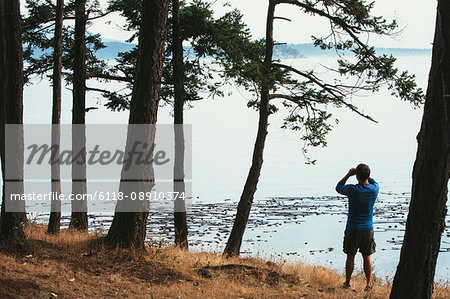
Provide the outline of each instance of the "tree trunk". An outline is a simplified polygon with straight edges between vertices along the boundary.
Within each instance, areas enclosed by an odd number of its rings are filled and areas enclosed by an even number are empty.
[[[156,124],[158,107],[160,95],[160,89],[164,58],[168,9],[169,0],[143,0],[142,19],[139,34],[139,45],[137,66],[131,101],[129,124]],[[148,212],[144,211],[123,212],[118,209],[119,203],[118,203],[112,224],[107,236],[106,240],[108,244],[124,247],[131,247],[137,249],[143,249],[145,245],[146,227]],[[126,181],[126,172],[123,167],[121,177],[121,183],[118,191],[128,194],[131,191],[149,190],[152,186],[144,182],[153,179],[151,171],[143,170],[142,179],[131,183]],[[128,128],[126,151],[127,152],[131,145],[132,129]],[[150,133],[150,143],[153,137]],[[127,204],[125,200],[120,203]]]
[[[72,194],[80,199],[72,200],[72,213],[69,227],[80,230],[86,231],[88,227],[87,212],[87,200],[80,198],[87,194],[86,177],[86,166],[85,159],[86,155],[85,146],[86,142],[85,129],[85,106],[86,84],[86,47],[85,43],[86,23],[87,19],[85,10],[86,0],[75,0],[75,7],[74,60],[73,87],[72,132],[72,149],[73,155],[77,155],[78,159],[72,163]]]
[[[450,44],[450,2],[441,0],[438,5],[436,28],[433,48],[432,61],[421,129],[418,136],[418,150],[413,172],[413,178],[412,195],[400,259],[395,276],[390,298],[431,298],[432,296],[436,262],[440,248],[441,236],[445,228],[446,205],[447,199],[447,185],[449,177],[450,159],[450,84],[449,76],[450,66],[449,48]]]
[[[53,94],[52,117],[52,145],[56,145],[58,149],[56,150],[55,160],[58,161],[60,156],[60,129],[61,107],[61,95],[62,61],[62,36],[63,22],[64,0],[57,0],[56,7],[55,32],[54,37],[54,63],[52,81],[53,79]],[[58,233],[60,229],[61,207],[61,202],[57,199],[53,199],[51,202],[51,210],[47,232],[54,234]],[[51,166],[51,179],[52,177],[51,191],[58,195],[61,194],[60,171],[60,164],[53,162]]]
[[[269,105],[269,98],[271,71],[274,41],[273,40],[273,28],[274,12],[276,4],[275,0],[269,0],[269,4],[266,29],[266,50],[263,68],[263,79],[261,89],[261,100],[259,110],[259,122],[256,141],[254,147],[252,163],[237,209],[237,213],[231,233],[224,251],[224,255],[231,256],[235,256],[240,254],[240,249],[244,233],[249,217],[250,212],[260,175],[263,162],[263,153],[267,134],[268,120],[270,114]]]
[[[11,241],[20,240],[26,237],[21,224],[26,223],[25,202],[14,203],[14,211],[8,211],[6,200],[9,194],[24,194],[23,175],[23,127],[18,127],[12,146],[16,146],[15,157],[9,157],[17,161],[8,170],[8,176],[14,178],[14,181],[7,182],[5,168],[5,124],[23,124],[23,65],[22,46],[20,22],[20,3],[16,0],[0,0],[0,82],[1,130],[1,141],[0,145],[3,182],[3,193],[0,226],[0,239]],[[5,186],[6,182],[10,184]]]
[[[174,173],[174,188],[175,194],[185,194],[184,171],[184,145],[183,126],[184,90],[184,70],[183,53],[182,40],[180,34],[180,30],[179,9],[180,5],[179,0],[172,0],[172,34],[173,56],[172,65],[173,63],[174,91],[174,116],[175,150]],[[183,198],[177,197],[174,203],[174,218],[175,240],[175,245],[184,248],[188,249],[188,229],[186,217],[186,210],[185,203]]]

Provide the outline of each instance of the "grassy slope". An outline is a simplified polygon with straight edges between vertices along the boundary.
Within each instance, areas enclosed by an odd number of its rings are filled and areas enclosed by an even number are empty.
[[[2,246],[0,250],[0,298],[100,298],[113,297],[150,298],[378,298],[388,298],[389,286],[376,283],[372,292],[364,292],[364,279],[359,275],[353,282],[353,289],[347,290],[340,287],[344,279],[342,275],[325,268],[298,264],[278,264],[259,259],[239,258],[226,259],[214,253],[191,253],[172,248],[157,248],[149,247],[146,254],[114,249],[107,249],[101,244],[101,236],[82,234],[65,230],[58,236],[45,235],[45,227],[31,226],[26,229],[30,238],[23,244],[14,248]],[[204,277],[198,270],[205,266],[219,266],[226,264],[252,265],[252,269],[240,268],[212,270],[213,278]],[[434,294],[438,298],[450,298],[450,290],[438,287]]]

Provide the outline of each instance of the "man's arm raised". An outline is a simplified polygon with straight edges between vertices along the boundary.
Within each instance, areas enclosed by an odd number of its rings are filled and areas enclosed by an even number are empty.
[[[356,174],[356,168],[351,168],[348,172],[338,183],[339,184],[345,185],[346,181],[352,176]]]
[[[356,174],[356,168],[351,168],[348,172],[338,183],[336,187],[336,191],[341,194],[346,195],[347,195],[346,188],[344,188],[345,186],[345,184],[349,177],[350,177]]]

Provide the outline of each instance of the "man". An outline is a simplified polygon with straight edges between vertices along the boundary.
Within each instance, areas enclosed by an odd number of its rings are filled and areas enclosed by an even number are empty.
[[[343,249],[347,256],[345,268],[346,268],[346,280],[343,287],[349,288],[354,265],[354,258],[358,250],[361,252],[363,259],[363,267],[367,283],[366,290],[372,289],[372,264],[370,256],[375,252],[376,245],[374,240],[373,225],[373,209],[379,190],[379,185],[374,179],[370,177],[370,169],[368,165],[364,164],[360,164],[355,168],[351,168],[348,172],[338,183],[336,187],[336,192],[348,196],[348,215],[344,239]],[[358,182],[356,185],[350,184],[346,184],[347,179],[355,174]]]

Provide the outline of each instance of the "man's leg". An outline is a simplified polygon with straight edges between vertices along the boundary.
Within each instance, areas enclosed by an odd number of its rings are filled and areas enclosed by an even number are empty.
[[[349,287],[350,285],[351,276],[354,268],[354,259],[355,255],[347,254],[346,265],[345,263],[346,273],[346,280],[344,284],[344,286],[345,286]]]
[[[367,283],[367,288],[371,288],[372,286],[372,263],[370,255],[364,256],[366,255],[362,254],[363,258],[363,266],[366,279]]]

